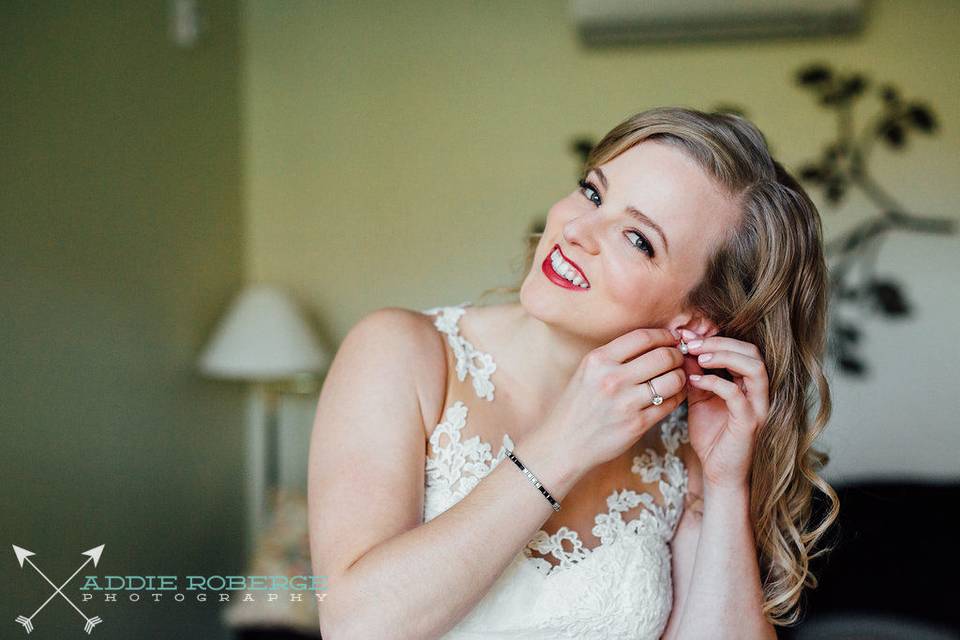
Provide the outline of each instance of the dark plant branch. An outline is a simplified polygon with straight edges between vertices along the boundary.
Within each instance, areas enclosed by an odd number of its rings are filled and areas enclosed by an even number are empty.
[[[851,189],[859,189],[880,212],[825,244],[825,252],[831,263],[831,296],[835,303],[852,303],[867,312],[892,317],[908,316],[910,309],[898,283],[875,276],[878,249],[889,232],[897,230],[937,234],[955,233],[955,220],[911,213],[870,174],[868,161],[878,141],[885,143],[893,150],[902,151],[913,133],[933,134],[938,128],[937,120],[930,106],[918,101],[905,102],[896,88],[887,83],[878,89],[882,102],[881,111],[871,117],[860,132],[856,131],[852,116],[854,103],[865,94],[871,83],[862,73],[838,74],[826,64],[816,62],[801,69],[796,74],[797,82],[814,93],[823,107],[835,110],[837,117],[837,139],[826,146],[820,158],[802,167],[798,172],[801,180],[823,188],[826,201],[838,206]],[[859,329],[839,317],[839,304],[831,304],[830,334],[828,338],[829,352],[839,362],[841,372],[862,375],[866,370],[864,362],[853,350],[860,337]],[[859,282],[853,282],[854,267],[861,267]]]

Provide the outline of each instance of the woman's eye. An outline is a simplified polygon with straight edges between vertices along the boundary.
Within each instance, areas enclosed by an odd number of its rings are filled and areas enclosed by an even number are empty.
[[[636,236],[637,240],[632,241],[631,243],[637,250],[648,254],[648,256],[652,258],[655,253],[653,248],[644,236],[634,231],[627,231],[626,235],[631,235]]]
[[[596,205],[600,207],[601,203],[599,201],[599,193],[596,189],[593,184],[583,179],[581,179],[578,183],[580,187],[580,192],[592,202]],[[591,191],[593,195],[589,195],[585,192],[588,190]],[[594,194],[597,198],[597,200],[592,199]]]
[[[585,179],[581,179],[578,183],[580,193],[586,197],[597,206],[601,205],[599,193],[593,184]],[[628,231],[626,233],[636,236],[638,240],[631,241],[631,245],[637,250],[647,254],[650,258],[654,258],[655,252],[652,246],[644,236],[634,231]],[[594,196],[597,198],[595,201]]]

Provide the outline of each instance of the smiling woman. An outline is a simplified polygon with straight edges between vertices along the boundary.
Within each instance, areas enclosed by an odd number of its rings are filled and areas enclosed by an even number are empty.
[[[669,107],[640,112],[615,127],[592,151],[575,189],[550,207],[545,228],[530,249],[517,303],[484,306],[465,303],[422,310],[382,308],[359,320],[341,345],[320,394],[310,452],[310,536],[314,573],[329,577],[330,591],[319,614],[324,637],[483,638],[775,638],[774,625],[796,621],[803,588],[817,583],[808,569],[814,547],[836,515],[836,494],[816,473],[828,459],[811,446],[830,416],[830,393],[821,369],[825,336],[827,275],[817,210],[800,187],[770,155],[762,135],[748,120],[732,115]],[[834,505],[825,523],[810,523],[812,492],[820,489]],[[805,402],[810,386],[819,394],[820,410],[811,424]]]
[[[803,188],[769,153],[763,134],[750,122],[736,115],[667,107],[640,112],[616,126],[591,150],[576,190],[553,206],[544,232],[530,235],[527,264],[535,263],[545,244],[563,237],[589,274],[594,260],[600,273],[609,274],[610,295],[624,315],[645,318],[651,326],[678,326],[675,318],[660,314],[659,300],[679,301],[679,308],[700,310],[704,322],[694,334],[730,336],[757,347],[757,359],[771,375],[768,416],[755,441],[749,480],[751,521],[762,566],[765,616],[779,625],[797,621],[802,587],[817,585],[808,561],[830,549],[814,550],[839,513],[839,502],[833,488],[817,474],[830,458],[812,445],[824,428],[831,412],[830,390],[821,366],[825,343],[827,280],[819,215]],[[539,283],[527,276],[518,287],[486,290],[519,293],[526,307],[538,309],[540,317],[551,318],[554,298],[536,294]],[[608,306],[602,311],[580,303],[574,313],[582,318],[603,316],[614,327],[625,323]],[[811,523],[813,492],[821,491],[829,505],[824,522]],[[659,271],[644,272],[621,245],[633,247]],[[811,386],[819,399],[819,413],[809,422],[805,404]],[[727,369],[718,369],[716,377],[735,378]],[[572,311],[561,303],[556,311],[569,316]]]

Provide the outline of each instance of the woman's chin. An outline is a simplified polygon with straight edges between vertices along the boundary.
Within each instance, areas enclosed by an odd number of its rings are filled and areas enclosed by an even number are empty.
[[[569,322],[571,315],[571,301],[565,290],[543,278],[541,274],[532,274],[527,277],[521,285],[519,293],[519,301],[527,313],[547,324],[563,327]],[[540,282],[536,281],[537,277],[542,278]]]

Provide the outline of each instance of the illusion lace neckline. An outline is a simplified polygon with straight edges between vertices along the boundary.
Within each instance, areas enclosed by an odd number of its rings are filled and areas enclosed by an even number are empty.
[[[681,515],[688,484],[687,471],[676,453],[680,443],[688,442],[685,403],[677,409],[661,421],[660,438],[666,452],[662,455],[652,446],[633,458],[631,472],[640,475],[644,483],[656,482],[665,504],[659,505],[650,493],[626,489],[614,490],[606,499],[607,511],[596,514],[591,533],[601,541],[593,548],[584,547],[578,531],[563,525],[552,535],[540,528],[522,550],[526,558],[539,572],[547,576],[568,570],[603,548],[618,544],[644,541],[651,535],[667,543],[672,537]],[[461,400],[456,400],[445,411],[441,421],[432,432],[429,441],[433,455],[426,458],[426,485],[439,493],[430,492],[425,503],[425,521],[437,516],[464,497],[505,458],[506,450],[515,447],[509,433],[505,433],[497,456],[492,455],[492,446],[477,435],[463,439],[461,432],[467,423],[468,406]],[[473,388],[478,397],[493,402],[495,389],[491,377],[496,370],[496,364],[491,355],[480,350],[460,334],[458,323],[472,302],[466,301],[457,305],[428,308],[421,313],[434,316],[434,326],[445,335],[456,357],[456,375],[461,382],[470,374]],[[644,507],[636,518],[624,522],[622,514],[640,505]],[[532,556],[534,551],[544,556],[548,554],[560,563],[555,566],[542,557]],[[562,545],[565,540],[572,547],[569,551]],[[448,438],[444,445],[440,440],[444,435]]]

